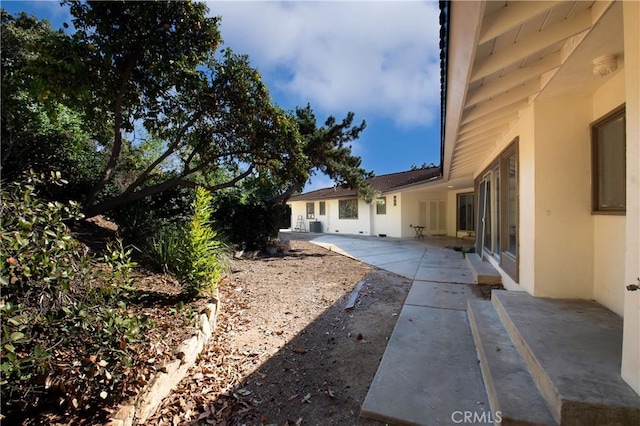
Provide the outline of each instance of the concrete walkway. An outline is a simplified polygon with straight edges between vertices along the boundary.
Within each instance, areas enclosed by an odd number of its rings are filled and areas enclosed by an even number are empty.
[[[467,415],[476,419],[492,420],[487,396],[466,312],[468,300],[478,299],[468,284],[473,284],[473,277],[461,253],[446,247],[472,245],[470,241],[446,237],[428,237],[423,240],[329,235],[322,235],[310,242],[413,280],[413,284],[363,405],[361,415],[377,420],[394,424],[428,425],[457,424]]]
[[[427,237],[423,239],[406,239],[382,237],[334,235],[321,234],[310,242],[373,266],[392,272],[407,278],[425,281],[441,281],[433,278],[441,278],[443,282],[473,283],[473,278],[469,272],[462,254],[447,247],[473,245],[471,241],[448,237]],[[436,270],[437,276],[432,276],[428,270]],[[449,271],[455,268],[459,271]]]
[[[360,415],[393,424],[428,425],[502,423],[506,424],[549,425],[561,424],[582,425],[640,425],[640,398],[620,377],[623,324],[619,316],[593,301],[537,298],[523,292],[493,291],[491,301],[476,298],[475,276],[467,267],[479,272],[473,261],[464,262],[461,254],[446,247],[470,245],[467,241],[445,238],[428,238],[424,241],[325,235],[312,242],[412,279],[413,283],[361,410]]]

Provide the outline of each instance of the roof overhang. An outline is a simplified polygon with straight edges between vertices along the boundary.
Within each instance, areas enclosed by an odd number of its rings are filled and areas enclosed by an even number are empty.
[[[448,8],[449,20],[446,50],[448,54],[443,66],[446,70],[446,82],[443,130],[443,181],[462,179],[472,180],[482,162],[515,123],[525,109],[540,96],[575,94],[595,80],[589,62],[601,52],[609,53],[622,38],[621,26],[597,25],[615,1],[486,1],[451,1]],[[592,84],[603,84],[602,79]],[[584,67],[585,60],[589,66]]]

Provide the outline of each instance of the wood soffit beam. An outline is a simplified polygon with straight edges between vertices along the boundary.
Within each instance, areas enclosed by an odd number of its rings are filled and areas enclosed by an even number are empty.
[[[470,109],[463,115],[462,124],[465,124],[490,114],[493,113],[502,113],[506,110],[515,111],[525,108],[528,104],[528,97],[538,92],[539,90],[539,85],[529,84],[483,104],[477,105]]]
[[[465,134],[461,134],[458,139],[458,143],[463,143],[461,142],[467,141],[480,140],[485,138],[492,137],[497,134],[501,134],[507,130],[510,126],[506,123],[491,128],[483,131],[469,132]]]
[[[459,134],[460,135],[470,132],[477,131],[487,130],[498,126],[502,124],[508,124],[517,120],[518,116],[517,112],[509,110],[505,110],[502,114],[493,113],[491,117],[483,120],[478,120],[465,124],[460,127]]]
[[[467,99],[467,106],[478,104],[526,82],[538,77],[548,71],[561,66],[561,55],[559,51],[533,64],[510,72],[479,87],[470,94]]]
[[[590,28],[592,24],[591,9],[587,9],[578,13],[573,17],[550,26],[515,43],[508,47],[497,51],[475,65],[470,81],[473,82],[500,70],[529,56]]]
[[[456,150],[454,154],[454,161],[469,158],[473,156],[477,156],[478,154],[486,151],[492,148],[495,144],[499,137],[489,139],[483,142],[472,148],[471,147],[463,148],[460,150]]]
[[[532,18],[546,12],[562,2],[558,1],[534,1],[530,2],[510,1],[508,5],[486,16],[484,19],[478,44],[487,42],[512,29],[522,25]]]

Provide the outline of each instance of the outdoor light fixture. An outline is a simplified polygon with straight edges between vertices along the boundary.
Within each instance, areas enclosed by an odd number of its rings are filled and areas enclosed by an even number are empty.
[[[593,60],[593,74],[595,75],[604,76],[609,74],[617,69],[617,60],[615,55],[604,55]]]

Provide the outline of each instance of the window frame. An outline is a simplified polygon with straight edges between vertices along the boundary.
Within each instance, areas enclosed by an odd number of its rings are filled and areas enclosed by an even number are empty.
[[[456,194],[456,232],[475,232],[475,196],[474,192],[462,192]],[[471,229],[460,229],[459,224],[460,226],[460,200],[461,196],[472,196],[471,203]]]
[[[326,202],[324,201],[320,201],[319,204],[319,216],[326,216]]]
[[[626,104],[622,104],[599,119],[591,123],[592,170],[592,214],[597,215],[626,215],[626,153],[625,156],[623,166],[623,181],[624,207],[618,206],[611,207],[603,206],[600,198],[602,185],[600,166],[603,160],[602,157],[603,153],[600,149],[599,129],[621,118],[623,121],[623,135],[624,151],[626,152]]]
[[[358,218],[358,212],[359,208],[358,207],[358,199],[354,199],[352,198],[350,199],[343,199],[339,200],[338,204],[338,216],[340,220],[357,220]],[[345,214],[343,205],[348,202],[350,203],[355,202],[355,217],[348,217],[343,214]]]
[[[384,197],[378,197],[376,200],[376,215],[386,215],[387,211],[386,206],[387,208],[386,200],[387,196],[382,196]]]
[[[315,202],[306,202],[306,218],[309,219],[315,219]]]
[[[519,269],[520,249],[519,244],[520,238],[519,234],[520,228],[520,202],[519,183],[520,171],[518,138],[517,140],[502,152],[499,159],[500,164],[500,168],[499,172],[501,176],[500,197],[500,230],[499,236],[501,240],[499,253],[500,257],[500,263],[504,271],[517,282],[519,281]],[[509,218],[509,206],[510,196],[509,173],[508,162],[513,156],[515,160],[515,185],[514,189],[515,201],[515,254],[508,251],[510,247]]]

